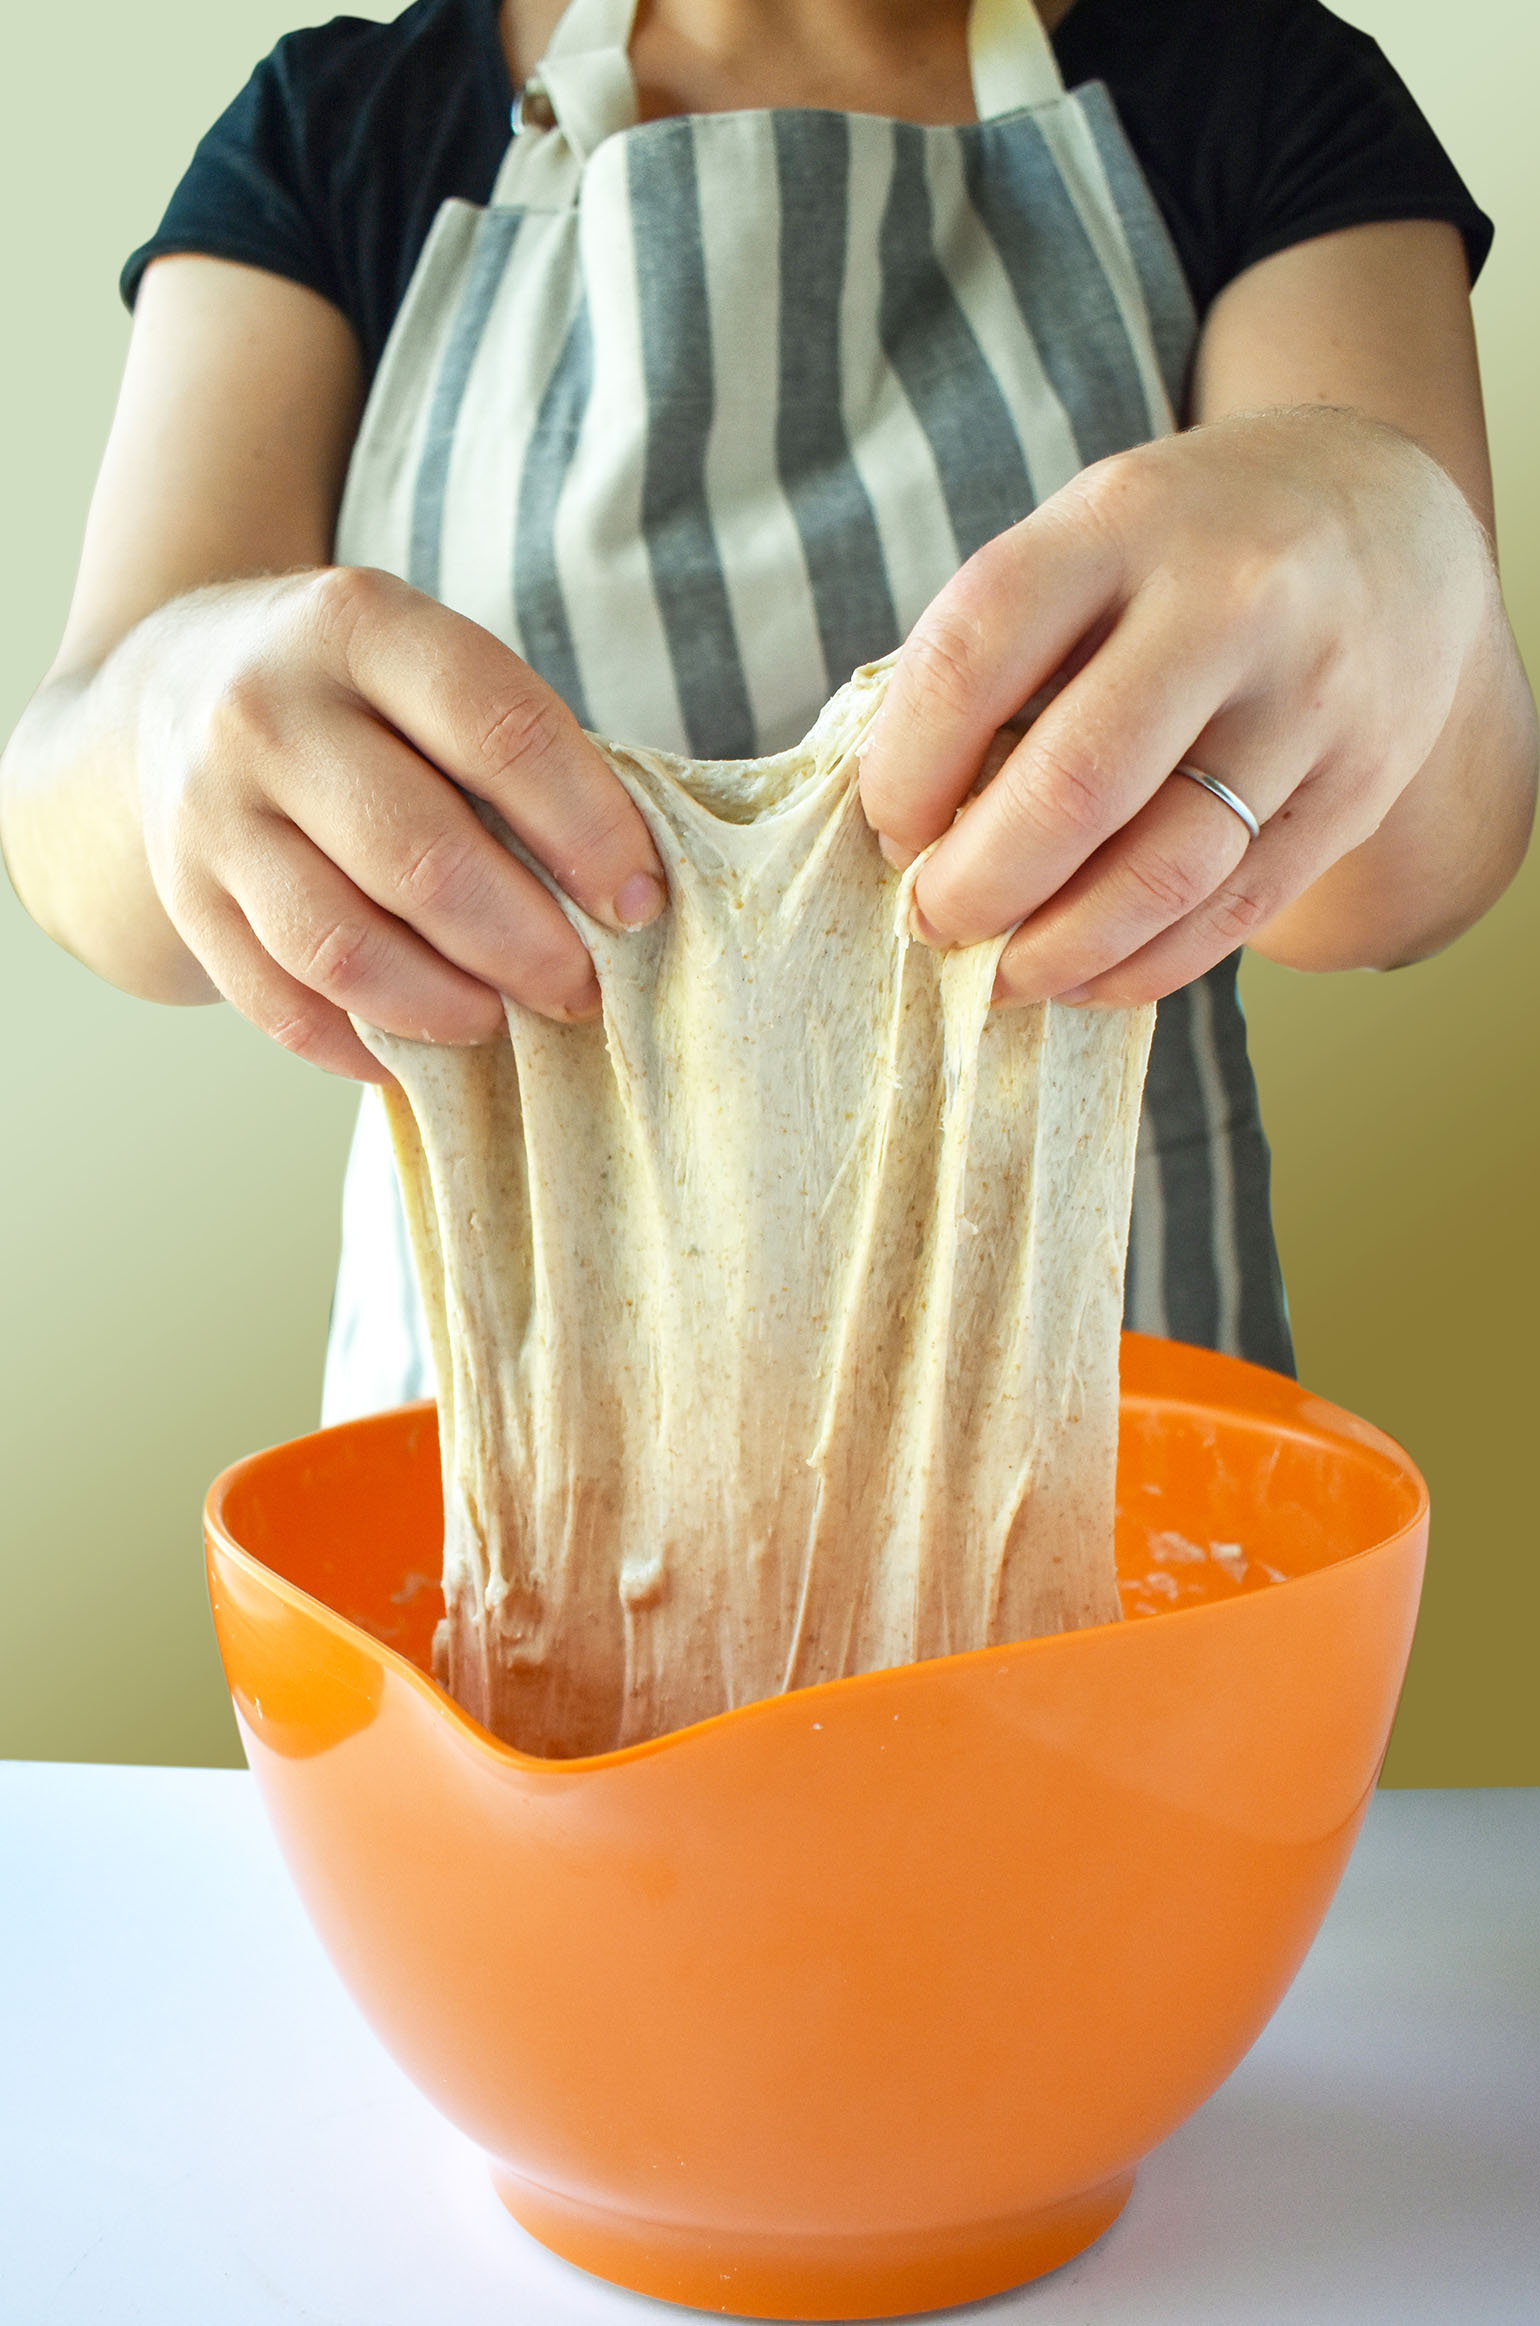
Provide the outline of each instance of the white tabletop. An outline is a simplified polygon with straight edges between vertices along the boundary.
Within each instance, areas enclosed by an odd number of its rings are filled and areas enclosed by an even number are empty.
[[[0,2319],[11,2326],[604,2326],[662,2326],[687,2314],[606,2287],[544,2253],[498,2206],[479,2158],[397,2071],[355,2012],[301,1915],[245,1772],[0,1763]],[[1325,1930],[1277,2018],[1223,2090],[1147,2162],[1124,2218],[1090,2252],[1038,2284],[951,2316],[1041,2326],[1531,2326],[1540,2318],[1540,1791],[1380,1794]]]

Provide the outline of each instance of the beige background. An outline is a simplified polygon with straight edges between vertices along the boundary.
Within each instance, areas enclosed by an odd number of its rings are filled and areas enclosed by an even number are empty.
[[[0,1605],[0,1755],[225,1763],[239,1758],[203,1600],[196,1513],[208,1478],[238,1453],[309,1426],[315,1414],[351,1091],[281,1055],[228,1011],[159,1011],[115,994],[47,945],[6,891],[0,898],[0,967],[8,1029],[0,1155]],[[1388,1774],[1401,1785],[1540,1782],[1534,1315],[1537,1291],[1537,876],[1532,870],[1483,926],[1437,963],[1389,978],[1304,979],[1253,964],[1245,984],[1276,1162],[1278,1217],[1305,1379],[1401,1437],[1429,1474],[1436,1511],[1431,1581]],[[0,209],[9,237],[0,392],[5,594],[0,636],[0,731],[7,730],[55,643],[127,332],[113,286],[120,259],[149,229],[196,138],[283,29],[312,18],[303,0],[80,1],[68,10],[31,10],[9,28],[0,133]],[[1382,39],[1500,228],[1497,251],[1477,294],[1510,600],[1532,672],[1540,674],[1540,458],[1534,424],[1540,224],[1533,151],[1540,20],[1524,0],[1347,0],[1341,11]]]

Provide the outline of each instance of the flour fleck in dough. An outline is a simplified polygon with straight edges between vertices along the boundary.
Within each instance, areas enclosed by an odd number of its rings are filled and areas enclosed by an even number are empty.
[[[858,671],[798,748],[761,761],[693,763],[659,752],[602,748],[646,819],[668,874],[672,906],[651,928],[616,937],[561,899],[594,954],[603,1021],[559,1026],[510,1003],[507,1042],[463,1051],[362,1031],[399,1083],[386,1097],[438,1377],[447,1525],[437,1673],[461,1705],[507,1742],[549,1757],[601,1752],[812,1681],[1117,1618],[1113,1533],[1118,1340],[1136,1125],[1154,1010],[988,1009],[1002,941],[939,956],[908,936],[909,888],[883,862],[858,806],[855,752],[883,697],[887,664]]]

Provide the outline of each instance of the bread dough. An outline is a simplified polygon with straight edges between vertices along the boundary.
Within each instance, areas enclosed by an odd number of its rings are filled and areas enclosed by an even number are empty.
[[[451,1050],[362,1030],[399,1085],[386,1096],[439,1381],[446,1529],[439,1678],[497,1736],[540,1756],[598,1753],[812,1681],[1116,1618],[1113,1501],[1121,1292],[1138,1110],[1154,1010],[988,1009],[1002,940],[941,956],[908,935],[909,889],[883,862],[859,809],[855,753],[883,695],[886,664],[859,671],[797,749],[760,761],[703,763],[601,746],[647,821],[670,880],[671,908],[649,929],[616,937],[561,899],[594,954],[603,1022],[560,1026],[510,1003],[506,1044]]]

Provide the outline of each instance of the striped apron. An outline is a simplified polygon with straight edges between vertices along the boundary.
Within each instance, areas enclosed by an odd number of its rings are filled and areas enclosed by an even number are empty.
[[[962,561],[1093,461],[1174,427],[1198,325],[1170,238],[1101,83],[1067,94],[1031,0],[975,0],[968,34],[977,123],[937,127],[808,109],[762,110],[640,121],[627,49],[635,0],[573,0],[515,110],[515,131],[486,208],[451,199],[439,211],[381,362],[351,462],[338,528],[338,561],[387,568],[504,638],[597,733],[703,757],[745,757],[792,744],[854,667],[890,652]],[[1231,959],[1159,1006],[1136,1173],[1126,1310],[1131,1325],[1293,1369],[1268,1203],[1268,1165]],[[431,1368],[381,1110],[366,1093],[349,1165],[323,1412],[333,1420],[432,1392]]]

